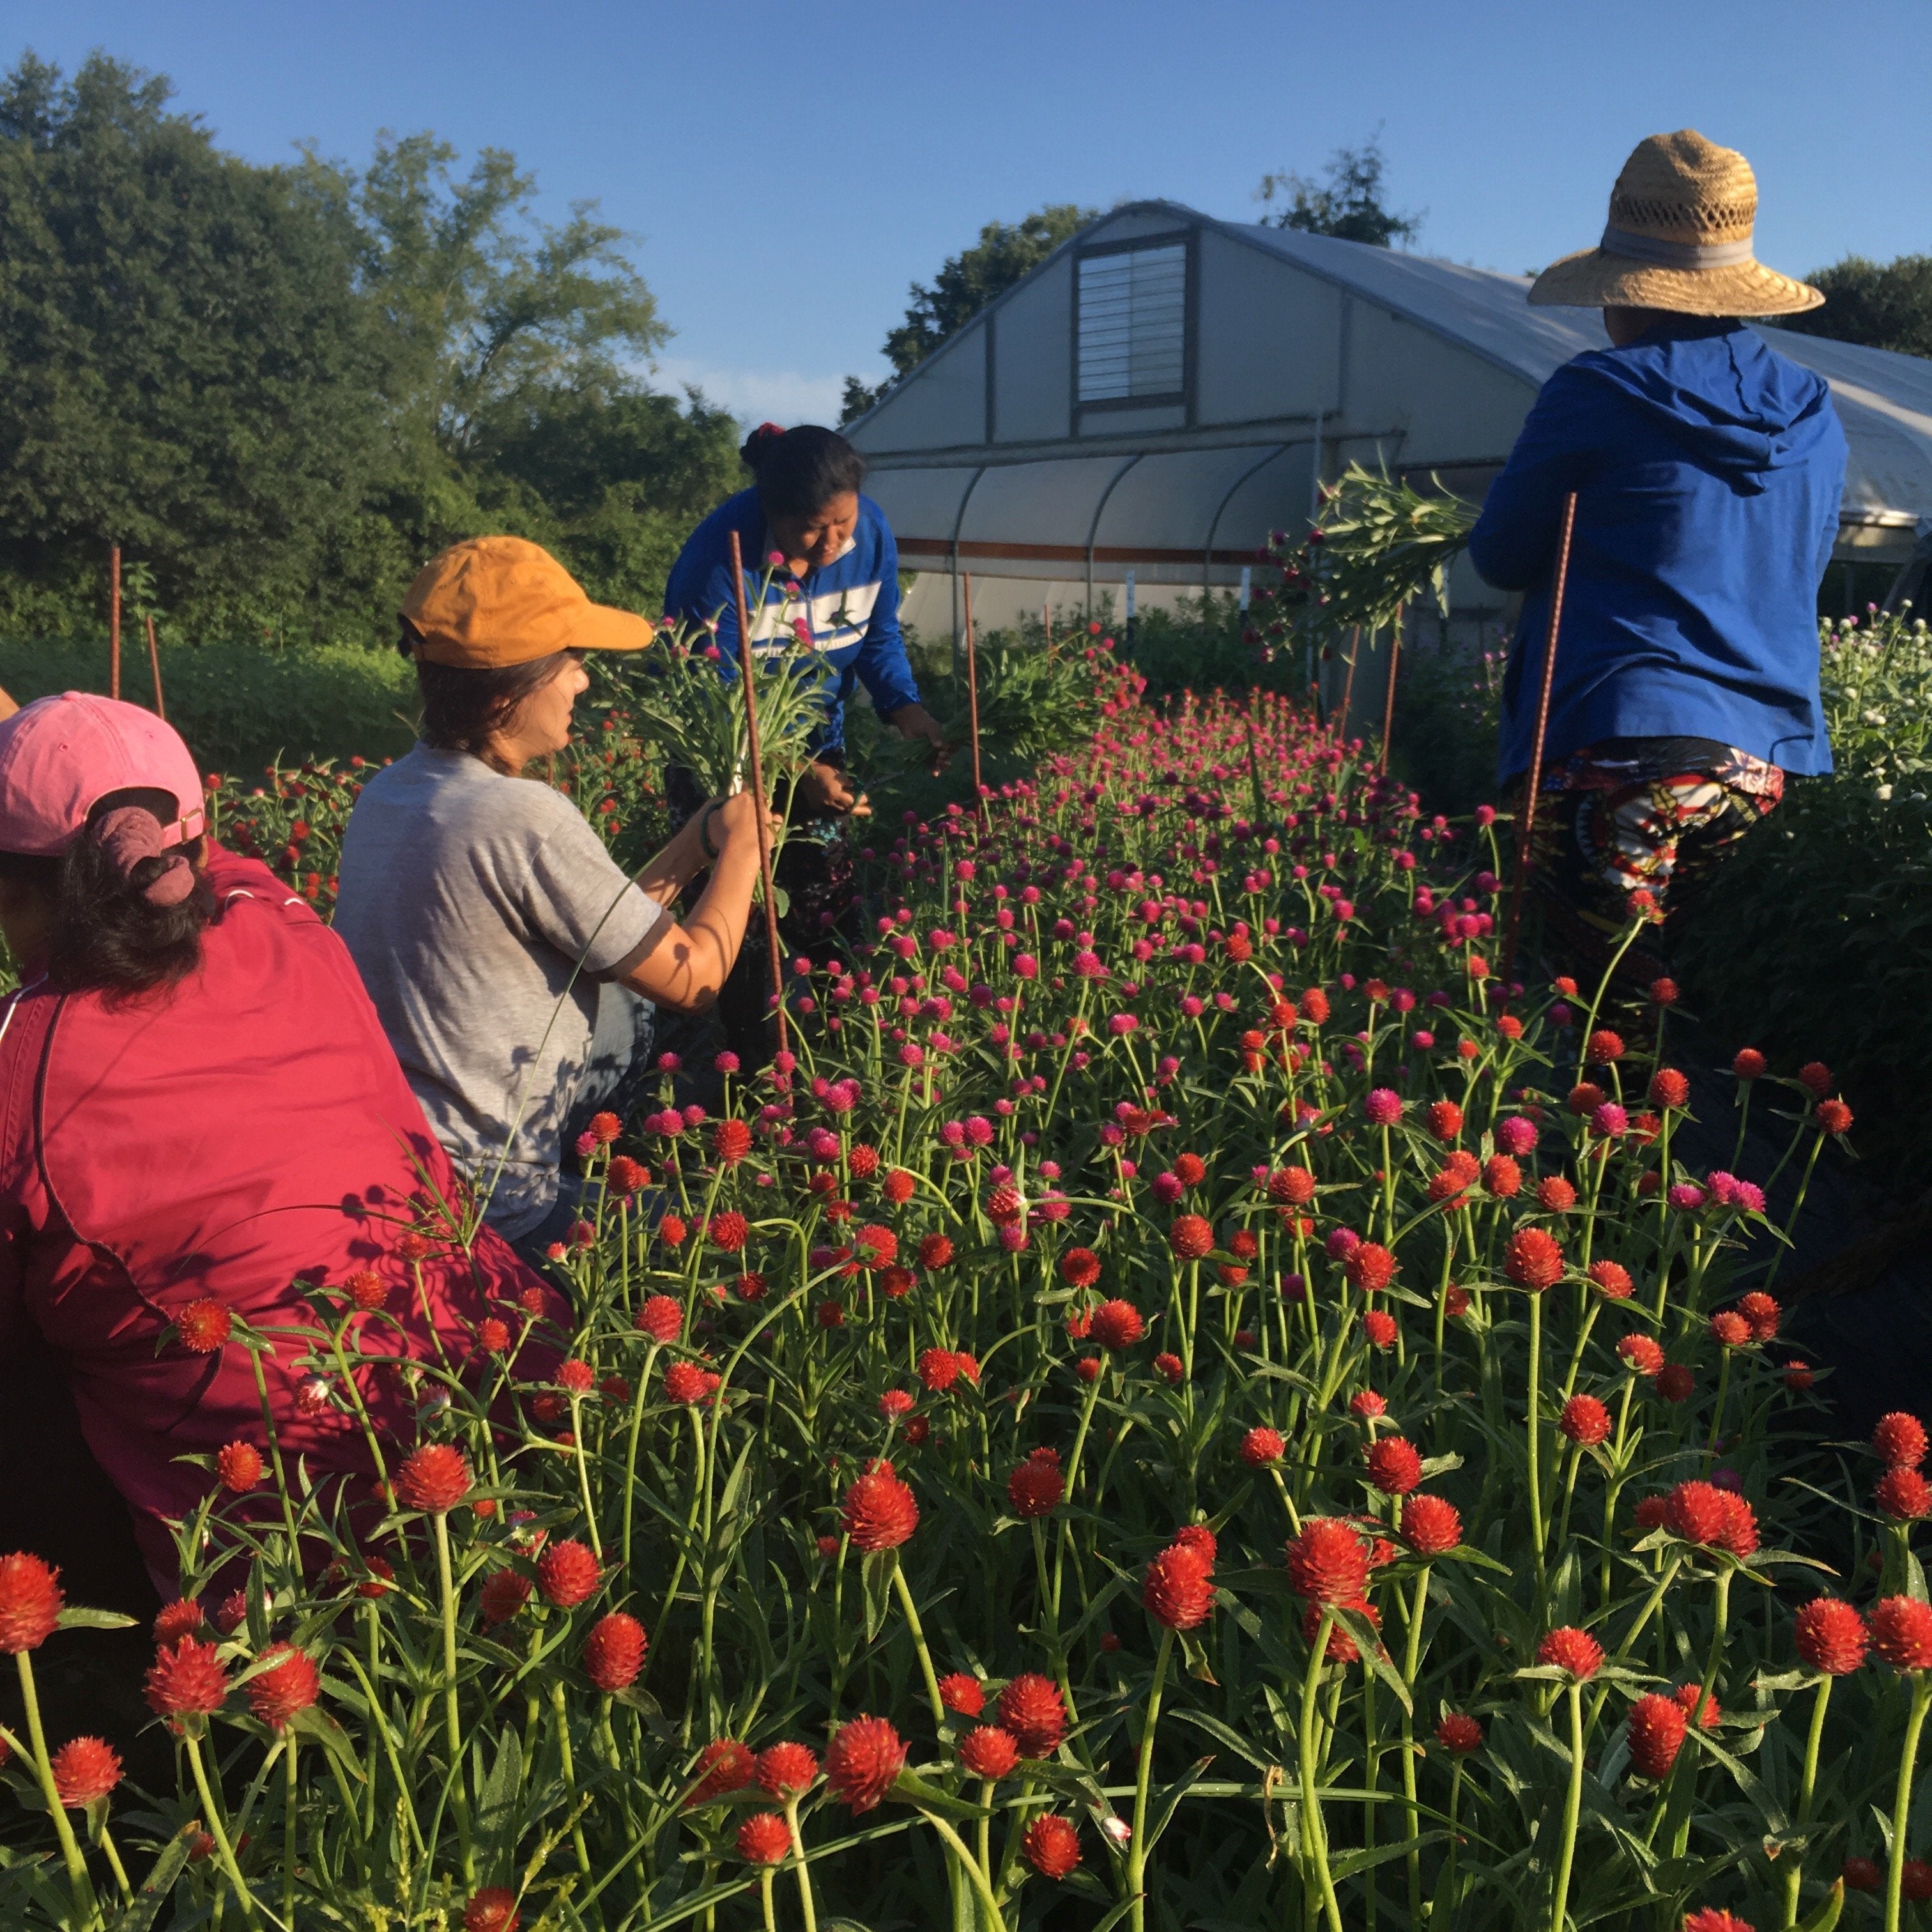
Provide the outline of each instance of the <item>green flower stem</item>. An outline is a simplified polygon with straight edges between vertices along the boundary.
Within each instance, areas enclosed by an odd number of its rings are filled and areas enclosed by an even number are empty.
[[[1570,1723],[1570,1769],[1550,1920],[1551,1932],[1564,1932],[1580,1810],[1584,1768],[1583,1750],[1584,1730],[1580,1683],[1572,1680],[1566,1688]]]
[[[1345,1932],[1328,1857],[1325,1828],[1316,1794],[1317,1691],[1329,1636],[1334,1624],[1332,1609],[1324,1606],[1304,1670],[1298,1740],[1304,1858],[1313,1868],[1330,1932]]]
[[[55,1784],[46,1744],[29,1651],[23,1648],[16,1652],[16,1664],[37,1780],[55,1826],[80,1923],[93,1925],[98,1916],[94,1896],[86,1864]]]
[[[124,1903],[131,1903],[134,1895],[133,1888],[104,1816],[98,1840],[116,1880]]]
[[[206,1815],[208,1832],[214,1840],[219,1864],[235,1891],[250,1924],[260,1923],[260,1908],[237,1864],[221,1810],[209,1783],[197,1736],[192,1726],[184,1730],[183,1737],[193,1778]]]
[[[1539,1601],[1542,1598],[1546,1582],[1546,1528],[1542,1504],[1540,1454],[1540,1360],[1542,1348],[1542,1293],[1532,1289],[1529,1296],[1529,1348],[1528,1370],[1526,1428],[1528,1505]]]
[[[653,1339],[647,1346],[634,1395],[626,1446],[621,1535],[622,1562],[626,1577],[631,1574],[634,1496],[638,1450],[652,1372],[660,1345]]]
[[[292,1929],[296,1924],[295,1912],[296,1874],[298,1863],[300,1796],[296,1732],[287,1727],[282,1738],[284,1755],[284,1834],[282,1916],[285,1924]]]
[[[1884,1924],[1885,1932],[1898,1932],[1900,1922],[1903,1870],[1909,1851],[1908,1826],[1912,1778],[1921,1734],[1928,1706],[1932,1704],[1932,1676],[1923,1670],[1911,1672],[1912,1700],[1903,1741],[1892,1810],[1890,1853],[1888,1868]]]
[[[760,1880],[760,1892],[764,1932],[776,1932],[776,1923],[774,1914],[772,1892],[774,1874],[771,1868],[766,1867],[761,1871]]]
[[[1430,1916],[1447,1918],[1454,1913],[1457,1899],[1459,1838],[1458,1820],[1460,1798],[1465,1772],[1465,1758],[1460,1752],[1454,1757],[1447,1815],[1448,1844],[1445,1868],[1440,1891],[1432,1904]]]
[[[1406,1834],[1412,1842],[1406,1858],[1411,1927],[1419,1927],[1422,1922],[1420,1857],[1419,1844],[1420,1826],[1416,1777],[1413,1708],[1405,1711],[1402,1720],[1402,1760]],[[1402,1678],[1410,1693],[1412,1707],[1416,1694],[1430,1571],[1426,1565],[1418,1575],[1408,1616]]]
[[[1125,1873],[1125,1883],[1130,1900],[1130,1924],[1132,1932],[1144,1932],[1145,1923],[1145,1828],[1153,1753],[1163,1686],[1174,1639],[1173,1628],[1164,1625],[1155,1661],[1137,1762],[1133,1815]]]
[[[561,1771],[566,1790],[574,1791],[576,1787],[573,1750],[568,1729],[568,1708],[564,1681],[560,1676],[553,1679],[550,1688],[550,1701],[558,1744]],[[580,1816],[572,1824],[572,1841],[581,1873],[589,1877],[592,1869]]]
[[[446,1730],[461,1866],[466,1885],[475,1885],[476,1873],[467,1790],[464,1774],[462,1730],[458,1700],[456,1600],[446,1514],[439,1512],[430,1517],[437,1552],[443,1652]]]
[[[1832,1675],[1822,1675],[1816,1689],[1807,1740],[1796,1820],[1796,1828],[1802,1834],[1810,1823],[1813,1808],[1816,1769],[1826,1715],[1834,1682]],[[1784,1924],[1787,1930],[1797,1925],[1803,1868],[1802,1858],[1793,1857],[1790,1869],[1784,1874],[1785,1896]]]
[[[797,1796],[793,1793],[784,1798],[783,1809],[790,1837],[804,1932],[817,1932],[814,1898],[799,1820]]]
[[[1005,1922],[1003,1912],[978,1862],[950,1824],[938,1815],[920,1807],[921,1815],[940,1833],[965,1872],[979,1900],[987,1932],[1004,1932]]]
[[[938,1680],[920,1618],[902,1566],[895,1552],[892,1576],[920,1660],[935,1724],[943,1726],[946,1721],[945,1706],[938,1688]]]

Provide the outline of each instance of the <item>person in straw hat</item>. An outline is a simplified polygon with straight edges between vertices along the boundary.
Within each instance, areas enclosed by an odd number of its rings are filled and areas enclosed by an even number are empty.
[[[1745,157],[1688,129],[1641,141],[1617,178],[1601,242],[1550,266],[1528,291],[1532,304],[1600,308],[1610,346],[1577,356],[1545,383],[1471,536],[1471,560],[1492,586],[1526,593],[1504,683],[1500,778],[1520,788],[1530,764],[1565,496],[1578,499],[1557,649],[1532,880],[1544,905],[1550,940],[1579,966],[1601,970],[1636,908],[1660,925],[1736,840],[1778,805],[1785,778],[1832,769],[1820,706],[1816,594],[1835,537],[1847,447],[1825,381],[1778,352],[1744,318],[1798,313],[1822,304],[1820,291],[1763,266],[1752,253],[1756,183]],[[1625,955],[1622,975],[1647,985],[1666,964],[1654,942]]]

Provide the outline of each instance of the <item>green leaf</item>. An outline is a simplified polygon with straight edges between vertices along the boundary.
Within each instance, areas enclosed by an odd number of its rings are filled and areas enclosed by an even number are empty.
[[[162,1848],[136,1893],[111,1922],[112,1932],[148,1932],[188,1859],[191,1842],[196,1834],[196,1828],[190,1825],[176,1834]]]
[[[59,1613],[57,1627],[62,1629],[78,1628],[115,1629],[132,1628],[139,1621],[134,1617],[110,1611],[71,1606],[64,1608]]]
[[[1842,1911],[1844,1898],[1844,1882],[1841,1877],[1834,1879],[1826,1898],[1799,1922],[1796,1932],[1833,1932]]]
[[[893,1596],[893,1577],[898,1564],[898,1552],[896,1548],[866,1552],[862,1560],[862,1574],[866,1610],[866,1635],[868,1643],[876,1640],[887,1618]]]
[[[886,1793],[890,1798],[940,1814],[956,1821],[977,1822],[983,1814],[981,1808],[947,1793],[913,1772],[902,1770]]]

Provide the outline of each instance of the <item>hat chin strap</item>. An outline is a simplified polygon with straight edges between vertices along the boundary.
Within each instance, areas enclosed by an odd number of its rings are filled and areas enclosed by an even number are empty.
[[[1753,260],[1753,241],[1748,237],[1740,242],[1712,244],[1681,243],[1652,237],[1607,224],[1599,245],[1604,252],[1660,266],[1688,270],[1708,269],[1736,265]]]

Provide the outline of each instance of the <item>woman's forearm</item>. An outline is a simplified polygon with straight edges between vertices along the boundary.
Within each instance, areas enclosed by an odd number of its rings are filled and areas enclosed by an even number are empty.
[[[625,985],[659,1004],[688,1012],[702,1011],[714,1002],[737,956],[750,911],[752,892],[758,877],[758,858],[754,841],[734,837],[712,866],[710,883],[688,916],[659,938],[644,958],[622,976]],[[640,877],[640,884],[649,892],[648,879]]]

